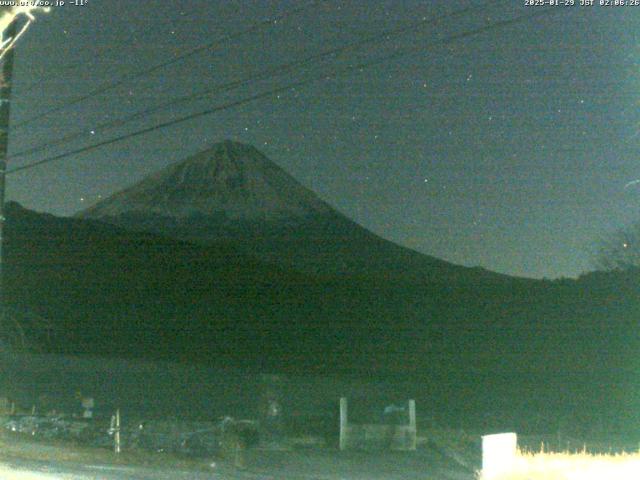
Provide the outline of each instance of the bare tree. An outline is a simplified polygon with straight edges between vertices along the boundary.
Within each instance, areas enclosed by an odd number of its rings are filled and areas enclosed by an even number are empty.
[[[627,270],[640,268],[640,221],[629,226],[615,231],[600,242],[595,253],[594,264],[597,269],[609,271],[614,270]]]

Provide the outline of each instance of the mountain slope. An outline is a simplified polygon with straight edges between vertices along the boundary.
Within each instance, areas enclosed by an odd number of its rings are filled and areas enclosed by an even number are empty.
[[[245,252],[269,261],[317,274],[409,277],[439,281],[470,280],[474,282],[495,279],[500,276],[482,270],[459,267],[400,246],[376,236],[329,206],[253,147],[225,140],[210,149],[164,169],[159,172],[79,213],[77,217],[96,219],[134,230],[154,232],[175,238],[201,242],[222,241],[232,243]]]

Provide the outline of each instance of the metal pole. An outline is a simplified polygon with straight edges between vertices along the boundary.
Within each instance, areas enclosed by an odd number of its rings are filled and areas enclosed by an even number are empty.
[[[121,439],[120,434],[121,424],[120,415],[120,411],[121,410],[117,409],[115,417],[115,423],[114,446],[114,450],[116,454],[117,454],[121,453]]]
[[[409,411],[410,440],[408,448],[410,450],[416,450],[417,444],[417,433],[416,410],[415,399],[410,399],[408,403]]]
[[[4,233],[5,211],[4,205],[5,201],[5,178],[7,166],[8,143],[11,97],[13,75],[14,55],[15,49],[11,48],[5,55],[2,67],[2,76],[0,80],[0,315],[4,317],[5,294],[4,283]],[[17,27],[15,19],[4,32],[4,37],[9,38],[14,38],[17,33]]]
[[[340,419],[339,442],[339,449],[342,451],[346,450],[348,443],[348,403],[346,397],[340,397]]]

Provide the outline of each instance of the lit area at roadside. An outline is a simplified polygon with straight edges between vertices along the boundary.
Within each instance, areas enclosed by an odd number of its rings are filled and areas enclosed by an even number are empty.
[[[608,480],[632,480],[640,478],[640,453],[624,453],[607,455],[603,454],[593,454],[585,452],[572,453],[566,452],[555,453],[549,452],[523,452],[516,447],[516,433],[483,436],[483,469],[478,476],[479,480],[600,480],[604,478]]]
[[[54,474],[16,470],[4,465],[0,465],[0,477],[4,480],[60,480],[64,478]],[[66,477],[68,479],[72,477]]]

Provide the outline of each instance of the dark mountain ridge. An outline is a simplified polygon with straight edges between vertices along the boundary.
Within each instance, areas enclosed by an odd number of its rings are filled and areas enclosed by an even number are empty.
[[[494,277],[436,281],[402,277],[389,281],[383,276],[319,276],[266,263],[224,243],[194,244],[148,233],[134,232],[100,222],[38,214],[12,204],[7,210],[6,247],[6,297],[10,304],[49,320],[52,338],[45,350],[53,352],[179,360],[223,367],[233,366],[258,371],[342,374],[407,378],[419,397],[458,416],[480,416],[490,412],[504,418],[530,418],[534,412],[551,416],[580,411],[615,412],[616,418],[632,413],[639,403],[633,395],[638,352],[637,313],[640,309],[640,284],[637,272],[588,275],[582,279],[551,282]]]

